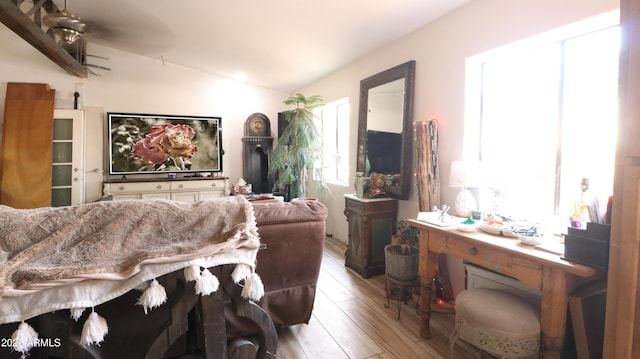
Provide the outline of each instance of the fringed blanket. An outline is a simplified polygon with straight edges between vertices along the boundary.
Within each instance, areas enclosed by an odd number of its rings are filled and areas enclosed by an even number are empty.
[[[119,296],[148,282],[154,287],[156,277],[181,269],[204,268],[226,264],[241,264],[244,269],[235,274],[237,281],[252,276],[259,242],[253,211],[248,201],[240,197],[228,197],[218,200],[186,203],[164,200],[141,200],[100,202],[77,206],[21,210],[0,205],[0,323],[18,322],[50,311],[75,308],[90,308]],[[187,279],[197,279],[205,271],[192,270]],[[206,294],[217,289],[214,284],[213,288],[201,290]]]

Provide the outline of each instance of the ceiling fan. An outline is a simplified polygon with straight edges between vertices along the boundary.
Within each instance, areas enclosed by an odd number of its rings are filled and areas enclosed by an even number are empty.
[[[49,13],[43,16],[42,21],[48,27],[47,34],[53,38],[55,42],[84,66],[99,68],[105,70],[111,70],[103,66],[88,64],[86,60],[86,56],[95,56],[93,55],[88,55],[86,51],[86,39],[83,37],[97,33],[97,29],[93,26],[85,22],[79,17],[70,12],[67,5],[67,0],[64,0],[64,10]],[[92,75],[100,75],[88,69],[87,69]]]

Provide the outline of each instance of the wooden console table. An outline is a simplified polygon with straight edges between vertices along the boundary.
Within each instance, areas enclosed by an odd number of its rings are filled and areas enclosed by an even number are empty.
[[[558,255],[536,249],[522,244],[515,238],[496,236],[480,232],[465,233],[452,228],[439,227],[415,220],[411,219],[406,221],[420,230],[419,241],[419,272],[421,292],[420,297],[421,337],[427,338],[431,336],[429,322],[431,315],[431,287],[437,261],[437,254],[442,253],[455,256],[469,262],[517,279],[526,285],[542,292],[541,320],[542,358],[560,358],[565,334],[568,299],[568,293],[584,282],[601,277],[604,273],[588,266],[573,264],[561,259]]]

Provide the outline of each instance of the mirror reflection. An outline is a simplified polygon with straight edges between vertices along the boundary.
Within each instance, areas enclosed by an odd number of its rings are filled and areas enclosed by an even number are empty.
[[[400,176],[401,171],[402,139],[404,91],[404,79],[399,79],[373,88],[368,91],[368,95],[366,159],[369,171],[382,174],[391,179],[395,176]]]
[[[404,79],[399,79],[373,88],[369,90],[367,120],[367,126],[368,130],[384,131],[394,133],[402,133],[404,92]]]
[[[401,199],[409,199],[411,177],[413,91],[414,83],[415,61],[410,61],[374,75],[361,81],[358,139],[358,154],[356,171],[364,174],[365,178],[373,173],[384,176],[384,188],[377,188],[375,193]]]

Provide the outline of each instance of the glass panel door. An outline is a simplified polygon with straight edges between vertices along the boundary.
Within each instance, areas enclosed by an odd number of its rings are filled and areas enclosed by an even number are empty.
[[[63,206],[80,204],[84,202],[84,112],[81,110],[56,110],[54,111],[52,173],[52,206]]]

